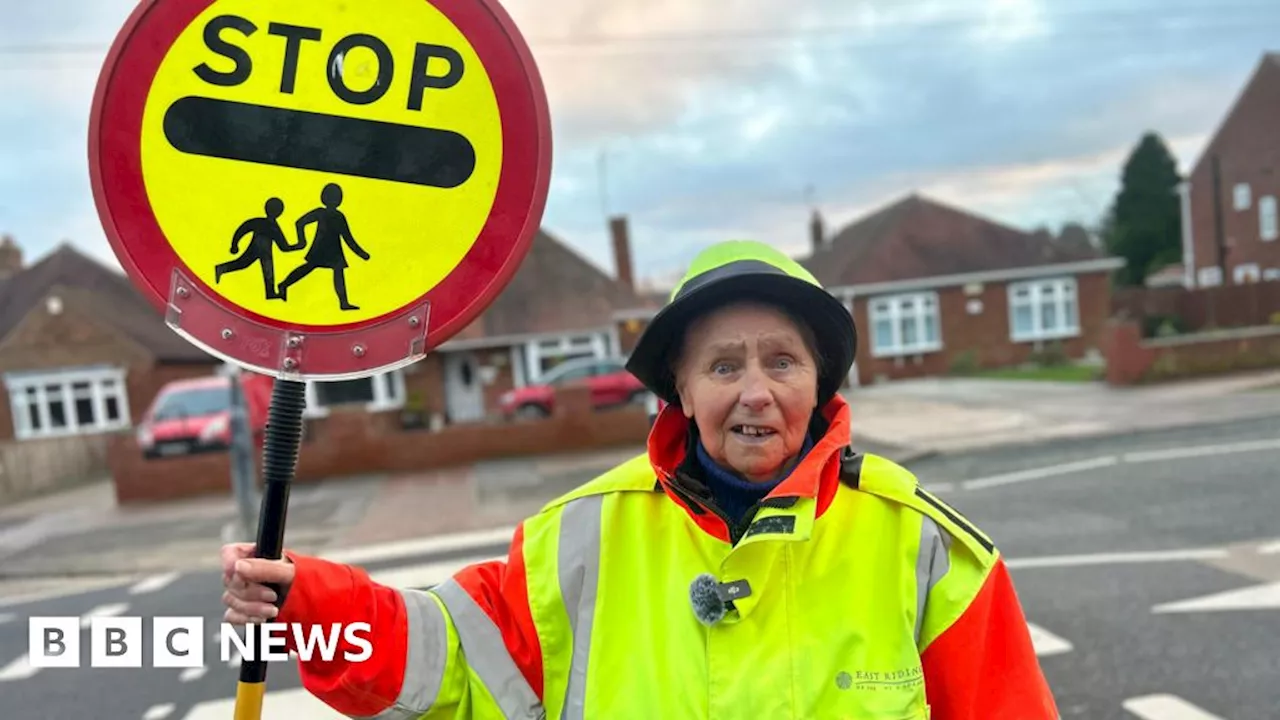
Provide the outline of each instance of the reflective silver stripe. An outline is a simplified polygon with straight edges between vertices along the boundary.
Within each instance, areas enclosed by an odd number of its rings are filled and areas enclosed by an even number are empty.
[[[599,572],[602,496],[594,495],[575,500],[565,506],[561,513],[558,546],[558,571],[561,594],[568,616],[573,639],[573,653],[561,720],[582,720],[584,716],[586,681]]]
[[[507,720],[540,719],[545,717],[545,712],[539,699],[517,667],[505,645],[499,629],[456,581],[449,579],[432,590],[444,602],[453,623],[468,664],[492,696]]]
[[[448,651],[445,618],[438,604],[422,590],[399,590],[404,600],[408,626],[407,653],[403,685],[395,704],[376,716],[373,720],[414,720],[429,710],[436,701],[443,679]]]
[[[916,566],[917,596],[917,611],[915,625],[915,641],[919,644],[929,591],[945,576],[949,569],[949,555],[950,537],[930,518],[926,516],[922,518],[921,533]]]

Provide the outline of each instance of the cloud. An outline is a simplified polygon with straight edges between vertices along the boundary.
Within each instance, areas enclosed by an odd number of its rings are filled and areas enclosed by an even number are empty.
[[[1087,5],[1026,0],[732,0],[712,4],[677,0],[508,0],[504,3],[531,44],[549,95],[555,131],[553,177],[544,226],[606,269],[612,268],[605,215],[624,212],[631,217],[637,274],[672,278],[704,245],[728,237],[758,237],[798,251],[807,247],[808,188],[833,225],[915,189],[1025,227],[1069,218],[1093,222],[1110,201],[1123,156],[1147,129],[1172,139],[1185,165],[1228,108],[1280,21],[1280,6],[1256,5],[1250,10],[1133,0]],[[110,258],[89,194],[85,150],[89,104],[101,57],[92,54],[0,58],[0,154],[0,230],[12,231],[34,255],[66,236],[98,256]],[[136,0],[47,0],[15,6],[0,29],[0,44],[110,43]]]

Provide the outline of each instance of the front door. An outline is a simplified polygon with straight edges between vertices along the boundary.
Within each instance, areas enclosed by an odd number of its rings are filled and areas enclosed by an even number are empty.
[[[483,384],[479,376],[478,362],[474,354],[469,352],[444,353],[445,370],[446,402],[450,421],[454,423],[473,422],[483,420],[485,416]]]

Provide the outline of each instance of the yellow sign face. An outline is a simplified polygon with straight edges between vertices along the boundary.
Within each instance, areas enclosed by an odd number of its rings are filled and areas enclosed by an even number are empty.
[[[215,0],[178,38],[163,59],[148,95],[142,124],[141,163],[146,192],[160,228],[178,256],[199,279],[234,305],[278,321],[320,326],[353,324],[394,312],[438,285],[468,253],[490,215],[502,167],[502,123],[492,81],[464,34],[426,0],[272,0]]]

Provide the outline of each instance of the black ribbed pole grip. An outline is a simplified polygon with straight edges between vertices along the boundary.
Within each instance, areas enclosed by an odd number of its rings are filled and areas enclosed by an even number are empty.
[[[302,418],[305,407],[305,382],[275,379],[264,440],[263,477],[263,492],[256,546],[256,557],[277,560],[282,558],[289,492],[296,468],[302,433]],[[250,683],[265,683],[266,669],[264,641],[265,636],[260,625],[250,624],[245,630],[258,658],[242,662],[239,681]],[[283,602],[284,594],[279,587],[269,583],[270,588],[276,593],[278,606]]]

